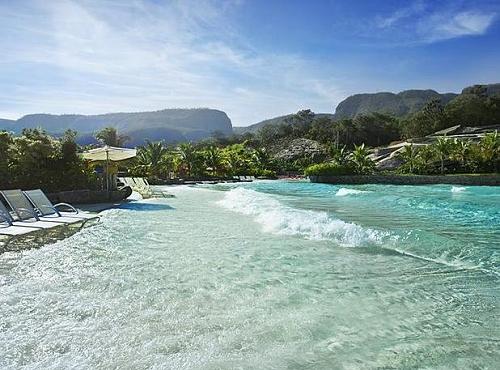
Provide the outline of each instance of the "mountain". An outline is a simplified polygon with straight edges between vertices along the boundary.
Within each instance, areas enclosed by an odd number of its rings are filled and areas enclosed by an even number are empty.
[[[349,97],[339,103],[336,109],[335,114],[335,119],[352,118],[360,114],[370,113],[375,112],[393,114],[391,115],[401,116],[418,111],[429,101],[433,99],[440,99],[443,104],[446,104],[459,94],[447,93],[441,94],[433,90],[407,90],[398,93],[384,92],[374,93],[356,94]]]
[[[500,83],[495,83],[497,84],[478,85],[474,85],[469,87],[467,87],[462,90],[462,94],[480,94],[490,96],[494,94],[500,94]]]
[[[293,114],[289,114],[287,115],[279,116],[256,123],[249,126],[243,127],[233,127],[233,132],[237,134],[250,133],[256,133],[260,129],[265,126],[269,124],[273,125],[286,124],[287,119],[293,116]],[[314,115],[314,119],[325,117],[334,118],[334,114],[324,113],[319,113]]]
[[[112,113],[97,115],[67,115],[35,114],[27,115],[15,121],[0,119],[0,130],[4,129],[18,133],[24,128],[32,128],[41,127],[51,134],[61,134],[69,128],[79,132],[78,142],[85,144],[95,141],[92,135],[97,131],[108,126],[114,126],[121,134],[125,134],[132,139],[126,145],[133,146],[143,144],[145,139],[154,140],[164,140],[168,142],[185,141],[196,141],[210,136],[216,131],[228,135],[232,133],[232,124],[226,113],[213,109],[201,108],[199,109],[168,109],[150,112],[122,113]]]

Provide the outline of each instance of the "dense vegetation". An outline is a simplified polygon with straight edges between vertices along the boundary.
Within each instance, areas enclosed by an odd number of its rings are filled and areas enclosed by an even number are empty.
[[[444,106],[437,100],[431,100],[421,110],[401,118],[381,113],[359,115],[352,119],[333,120],[332,116],[326,115],[317,116],[308,109],[287,117],[285,123],[265,125],[256,132],[229,136],[214,132],[211,138],[193,143],[184,142],[174,145],[168,145],[162,141],[147,141],[145,145],[138,148],[138,155],[135,160],[127,162],[124,169],[134,176],[147,176],[153,180],[175,178],[193,179],[208,178],[227,178],[236,175],[248,175],[270,177],[291,171],[295,173],[343,175],[372,173],[376,167],[369,157],[368,147],[385,145],[395,140],[423,136],[456,124],[466,124],[472,126],[500,124],[500,95],[487,95],[482,87],[476,87],[457,97]],[[0,130],[0,188],[40,188],[50,191],[90,188],[97,186],[93,169],[77,153],[84,150],[75,143],[77,132],[69,130],[59,138],[52,137],[40,129],[30,128],[25,130],[18,136]],[[499,172],[499,138],[496,132],[486,135],[479,143],[442,137],[429,146],[406,146],[399,155],[399,160],[403,163],[398,172],[421,174]],[[311,139],[321,147],[318,151],[291,158],[280,156],[280,150],[290,146],[295,140]],[[123,146],[130,138],[117,132],[114,128],[106,127],[93,135],[102,143],[114,146]]]
[[[372,113],[358,115],[354,118],[344,119],[336,121],[331,117],[322,116],[318,118],[308,109],[286,118],[282,124],[264,126],[254,135],[247,133],[247,137],[253,137],[257,139],[265,146],[299,137],[309,138],[328,145],[334,144],[337,148],[345,145],[350,148],[363,143],[368,146],[386,145],[395,140],[421,137],[452,126],[460,124],[470,126],[500,125],[500,94],[487,95],[484,88],[477,87],[473,89],[468,89],[468,93],[460,95],[444,106],[439,99],[430,100],[420,111],[401,117],[382,113]]]
[[[404,147],[399,156],[403,163],[399,170],[401,173],[424,174],[465,173],[485,173],[498,172],[500,161],[500,137],[497,132],[484,135],[480,142],[476,143],[466,140],[451,139],[444,137],[440,137],[433,144],[423,147],[415,147],[412,145]]]
[[[247,142],[237,143],[224,146],[217,146],[210,142],[205,142],[194,145],[190,143],[183,143],[178,146],[167,146],[162,142],[149,142],[144,146],[139,148],[136,163],[129,169],[134,176],[144,176],[155,179],[178,178],[225,178],[237,175],[248,175],[270,177],[275,177],[274,165],[265,149],[250,147]]]
[[[76,132],[68,130],[61,138],[57,139],[38,129],[24,129],[20,136],[14,136],[10,133],[0,131],[0,189],[17,188],[30,189],[41,188],[48,192],[60,190],[85,189],[94,186],[95,179],[91,169],[86,164],[77,154],[78,147],[75,142]]]
[[[451,139],[444,137],[440,137],[432,144],[425,146],[418,146],[410,145],[403,147],[397,157],[403,163],[398,169],[398,173],[411,174],[435,174],[458,173],[485,173],[498,172],[500,165],[500,137],[497,132],[484,135],[480,142],[476,143],[466,140]],[[340,150],[333,151],[330,161],[309,166],[305,171],[305,175],[330,176],[361,174],[371,174],[374,170],[374,163],[368,156],[366,149],[362,146],[357,146],[351,153],[345,152],[345,147]]]

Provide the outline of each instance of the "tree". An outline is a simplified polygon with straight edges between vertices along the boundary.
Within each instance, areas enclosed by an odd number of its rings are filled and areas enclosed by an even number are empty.
[[[224,160],[221,150],[217,147],[212,145],[207,148],[204,153],[205,164],[210,170],[213,176],[214,176],[220,173],[222,169]]]
[[[452,141],[451,141],[446,137],[439,137],[433,145],[433,146],[440,161],[440,170],[441,174],[444,174],[444,163],[446,159],[448,159],[449,156],[451,152],[453,146]]]
[[[433,99],[426,104],[421,110],[409,116],[402,121],[402,135],[407,138],[422,137],[430,134],[449,126],[449,120],[446,115],[440,100],[438,99]]]
[[[482,156],[484,167],[488,170],[493,170],[498,173],[498,167],[500,159],[500,137],[497,130],[496,132],[486,134],[481,140],[479,144]]]
[[[399,138],[400,136],[399,127],[397,118],[386,114],[377,113],[359,115],[353,119],[354,129],[354,134],[353,141],[355,144],[362,143],[369,146],[378,146],[387,144]]]
[[[258,148],[253,151],[253,155],[252,155],[254,162],[258,168],[258,169],[262,171],[263,170],[269,169],[269,168],[271,164],[271,160],[268,151],[264,148]]]
[[[119,134],[116,128],[112,127],[106,127],[99,131],[95,135],[96,139],[105,145],[117,147],[122,147],[126,142],[130,140],[129,136]]]
[[[404,163],[402,170],[405,171],[407,170],[410,173],[414,173],[416,165],[417,159],[417,153],[415,149],[412,144],[408,145],[407,145],[402,148],[401,152],[398,153],[398,156]]]
[[[154,142],[150,142],[148,139],[145,146],[139,147],[137,154],[137,160],[140,166],[144,166],[147,170],[148,175],[153,176],[160,176],[162,172],[162,168],[166,162],[166,157],[168,153],[168,149],[164,145],[163,141]]]
[[[346,145],[345,145],[340,148],[335,147],[335,146],[330,148],[330,155],[332,159],[332,162],[336,163],[340,165],[346,165],[349,160],[349,156],[348,158],[349,153],[347,152]]]
[[[356,146],[351,155],[351,162],[353,163],[356,173],[361,174],[367,174],[371,173],[374,169],[375,165],[373,161],[369,157],[369,151],[365,147],[364,142],[362,145]]]
[[[178,152],[181,164],[185,166],[186,170],[188,176],[193,176],[200,159],[198,154],[194,146],[190,143],[181,143],[178,148]]]
[[[451,156],[460,163],[462,169],[465,170],[467,167],[467,160],[470,152],[471,144],[469,140],[462,140],[454,139],[453,144],[451,150]]]
[[[12,175],[9,170],[12,161],[11,154],[13,142],[12,134],[8,132],[4,131],[0,131],[0,189],[10,188],[11,180]]]

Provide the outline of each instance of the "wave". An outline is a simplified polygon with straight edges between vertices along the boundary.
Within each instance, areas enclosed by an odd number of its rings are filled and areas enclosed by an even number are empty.
[[[336,193],[335,195],[338,196],[344,196],[358,194],[365,193],[369,193],[369,191],[358,190],[354,189],[346,188],[340,188]]]
[[[362,227],[358,225],[330,217],[326,212],[296,209],[285,205],[270,195],[243,188],[236,188],[227,192],[222,200],[217,203],[230,210],[247,215],[254,216],[254,220],[262,226],[263,231],[281,235],[294,235],[316,240],[332,240],[343,246],[353,247],[367,245],[380,245],[390,237],[387,233]]]
[[[451,192],[454,193],[458,193],[466,191],[466,187],[458,187],[454,186],[451,188]]]

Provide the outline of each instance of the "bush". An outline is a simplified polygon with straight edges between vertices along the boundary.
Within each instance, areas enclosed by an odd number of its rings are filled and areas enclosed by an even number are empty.
[[[271,170],[264,169],[256,172],[256,176],[261,177],[263,177],[269,179],[273,179],[277,178],[276,173],[275,171]]]
[[[355,172],[353,168],[349,165],[342,165],[334,163],[321,163],[319,164],[315,164],[310,166],[306,168],[304,172],[306,176],[332,176],[351,175]]]

